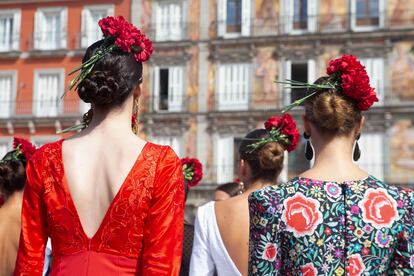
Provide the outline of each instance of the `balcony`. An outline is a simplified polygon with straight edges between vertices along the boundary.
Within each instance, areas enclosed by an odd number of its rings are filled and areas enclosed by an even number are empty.
[[[38,56],[40,57],[53,55],[56,56],[62,56],[66,55],[67,51],[67,32],[35,32],[32,36],[29,42],[29,50],[31,56]]]
[[[299,18],[288,16],[280,16],[265,18],[254,18],[245,21],[250,24],[237,23],[239,25],[225,21],[213,21],[210,26],[210,30],[216,33],[216,38],[227,38],[271,36],[287,36],[317,34],[351,33],[393,30],[414,29],[414,9],[412,10],[398,10],[383,12],[371,17],[362,17],[352,13],[346,13],[344,14],[336,13],[309,15]]]
[[[180,41],[184,41],[188,40],[196,34],[195,30],[196,30],[195,25],[191,23],[187,22],[174,22],[170,24],[164,23],[156,23],[147,25],[144,29],[145,34],[149,37],[155,42],[163,42]]]
[[[18,33],[14,33],[10,35],[3,37],[0,38],[0,58],[15,58],[20,56],[20,49],[19,51],[20,43],[20,34]]]
[[[16,101],[0,102],[0,120],[14,119],[23,118],[50,118],[73,117],[79,117],[83,114],[84,110],[82,110],[81,102],[77,99],[70,100],[68,99],[63,100],[57,99],[56,100],[44,101],[38,101],[36,100],[32,101],[24,100],[20,101]]]

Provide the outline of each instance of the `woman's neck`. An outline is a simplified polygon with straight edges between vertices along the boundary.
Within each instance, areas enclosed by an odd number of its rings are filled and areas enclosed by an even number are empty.
[[[85,132],[85,134],[96,133],[106,134],[110,133],[115,134],[113,133],[124,134],[130,132],[132,133],[131,124],[133,105],[133,97],[131,96],[119,107],[114,108],[108,111],[97,108],[93,109],[93,116],[91,121],[88,127]]]
[[[261,179],[254,181],[249,187],[249,188],[245,190],[244,194],[248,195],[253,192],[260,189],[264,188],[268,186],[274,185],[275,184],[270,181],[260,180]]]

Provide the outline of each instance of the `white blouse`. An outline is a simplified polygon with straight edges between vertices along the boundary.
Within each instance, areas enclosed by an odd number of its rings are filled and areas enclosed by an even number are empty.
[[[190,264],[190,276],[207,276],[214,275],[215,270],[218,276],[241,276],[241,274],[227,252],[219,232],[214,209],[214,200],[198,208],[195,224],[194,240]]]

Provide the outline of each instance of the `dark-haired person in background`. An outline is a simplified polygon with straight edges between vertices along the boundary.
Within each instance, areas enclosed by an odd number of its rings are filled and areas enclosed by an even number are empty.
[[[266,128],[253,130],[244,137],[239,147],[240,163],[240,178],[244,185],[244,190],[242,194],[223,201],[213,201],[199,207],[195,224],[195,235],[190,267],[190,276],[201,276],[214,275],[216,270],[218,276],[227,276],[246,275],[248,266],[248,252],[249,226],[248,197],[251,192],[270,185],[274,185],[283,167],[284,154],[286,150],[294,150],[299,139],[299,134],[293,121],[289,114],[282,117],[272,117],[265,123]],[[267,122],[276,121],[274,125]]]
[[[305,100],[304,130],[306,139],[311,139],[314,151],[308,141],[306,153],[307,159],[315,158],[313,167],[290,181],[254,192],[249,198],[250,208],[250,244],[249,275],[348,275],[352,276],[373,275],[414,275],[414,193],[410,190],[388,185],[363,170],[356,163],[361,153],[358,144],[364,121],[362,112],[370,108],[377,99],[374,89],[370,87],[369,78],[363,65],[353,56],[344,55],[340,58],[331,61],[327,69],[328,76],[320,78],[313,84],[301,84],[293,81],[294,86],[309,87],[309,94]]]
[[[219,185],[215,190],[214,199],[216,201],[218,201],[225,200],[238,195],[242,193],[242,186],[240,183],[236,182],[230,182]]]
[[[91,104],[93,112],[88,112],[83,123],[84,130],[67,139],[46,145],[39,149],[27,165],[27,179],[22,208],[22,231],[16,265],[15,275],[41,275],[44,259],[44,253],[47,237],[51,237],[53,256],[51,275],[65,276],[70,275],[156,275],[175,276],[179,273],[181,261],[184,211],[184,183],[181,162],[171,148],[144,141],[135,135],[131,127],[131,119],[134,107],[141,93],[142,63],[148,59],[153,50],[151,42],[137,29],[122,17],[108,17],[98,21],[105,37],[87,48],[79,73],[72,82],[82,100]]]
[[[5,199],[5,203],[0,209],[0,276],[8,276],[13,274],[18,248],[20,229],[21,210],[23,195],[23,190],[26,180],[26,167],[27,161],[32,155],[36,149],[31,143],[23,139],[15,138],[14,143],[14,150],[6,154],[0,162],[0,194]]]

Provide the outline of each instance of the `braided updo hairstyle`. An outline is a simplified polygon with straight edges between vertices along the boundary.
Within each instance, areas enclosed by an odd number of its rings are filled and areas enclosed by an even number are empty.
[[[326,134],[343,136],[341,135],[350,135],[362,118],[362,113],[357,107],[356,102],[339,91],[332,89],[327,89],[325,90],[318,90],[318,93],[306,101],[305,106],[305,116],[321,133]],[[315,81],[315,84],[325,84],[329,78],[325,77],[322,77]]]
[[[25,184],[26,178],[26,162],[19,160],[13,160],[1,163],[0,164],[0,191],[4,196],[8,197],[14,193],[14,192],[22,190]]]
[[[109,109],[122,105],[135,88],[142,80],[142,63],[136,61],[132,53],[127,53],[116,49],[111,52],[107,53],[104,57],[98,60],[92,70],[79,84],[77,91],[79,96],[84,102],[93,104],[96,108]],[[82,61],[84,63],[90,59],[104,42],[104,40],[100,40],[88,47]]]
[[[249,146],[254,143],[261,138],[268,137],[269,133],[266,129],[256,129],[247,134],[240,144],[239,150],[240,158],[248,163],[251,169],[252,175],[252,181],[262,180],[266,181],[275,182],[283,168],[284,154],[285,149],[283,145],[279,143],[275,142],[269,142],[265,144],[261,147],[251,152]]]

